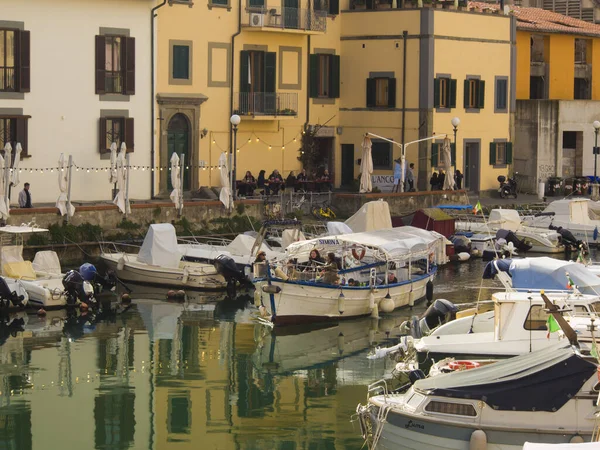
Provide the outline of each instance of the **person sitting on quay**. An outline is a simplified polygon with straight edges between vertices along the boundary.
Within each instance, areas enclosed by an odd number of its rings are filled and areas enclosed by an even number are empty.
[[[241,185],[238,189],[238,196],[244,197],[246,196],[250,196],[254,193],[254,189],[258,186],[256,180],[250,171],[247,171],[244,177],[241,181]]]
[[[296,178],[297,183],[296,188],[296,190],[302,189],[306,189],[305,188],[304,184],[308,181],[308,176],[306,172],[306,169],[302,169],[302,170],[298,175]]]
[[[268,195],[273,194],[277,194],[280,189],[284,189],[283,183],[283,179],[278,170],[276,168],[269,177],[268,182],[265,182],[266,190]]]

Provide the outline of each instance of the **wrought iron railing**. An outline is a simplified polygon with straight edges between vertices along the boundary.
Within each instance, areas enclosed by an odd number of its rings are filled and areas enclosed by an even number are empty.
[[[237,115],[261,115],[284,116],[297,116],[297,111],[298,97],[297,93],[278,93],[257,92],[253,93],[236,93],[234,97],[234,110]]]
[[[327,16],[327,11],[276,6],[249,6],[243,11],[242,24],[251,27],[260,27],[300,30],[322,32],[326,32]]]
[[[16,72],[14,67],[0,67],[0,91],[5,91],[11,92],[16,90]]]

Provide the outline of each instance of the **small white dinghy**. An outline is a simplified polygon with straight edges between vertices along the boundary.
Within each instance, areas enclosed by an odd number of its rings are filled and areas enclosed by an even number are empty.
[[[173,287],[184,287],[197,289],[216,290],[225,289],[226,281],[213,265],[201,263],[182,261],[182,255],[178,247],[175,228],[170,224],[151,224],[142,245],[138,253],[109,252],[103,251],[101,257],[110,269],[115,271],[117,277],[123,280],[141,283]]]

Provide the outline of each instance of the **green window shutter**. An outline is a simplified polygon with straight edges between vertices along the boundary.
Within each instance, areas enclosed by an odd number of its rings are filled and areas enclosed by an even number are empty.
[[[319,54],[311,54],[309,58],[309,69],[310,73],[309,88],[309,94],[311,98],[318,98],[318,85],[319,63]]]
[[[393,108],[397,107],[396,106],[396,79],[394,78],[389,78],[388,81],[388,107]]]
[[[240,81],[239,79],[240,92],[245,93],[250,92],[249,71],[249,65],[250,51],[241,51],[240,54]]]
[[[509,142],[507,143],[506,144],[506,164],[512,164],[513,162],[513,143]]]
[[[331,15],[338,15],[339,13],[339,0],[329,0],[329,7],[328,14]]]
[[[496,143],[490,143],[489,160],[489,164],[491,165],[495,165],[496,163]]]
[[[451,146],[451,164],[452,166],[456,166],[456,144],[452,143]]]
[[[447,104],[448,104],[450,108],[456,108],[456,100],[457,84],[457,80],[455,79],[450,79],[449,82],[448,96],[448,100]]]
[[[276,52],[266,52],[265,55],[265,92],[270,93],[274,93],[276,90]]]
[[[431,164],[432,168],[434,168],[438,166],[439,154],[439,144],[435,143],[434,142],[431,146]]]
[[[189,46],[183,45],[173,45],[173,58],[172,77],[175,79],[189,79]]]
[[[481,80],[479,80],[478,84],[477,82],[478,94],[477,101],[477,105],[480,109],[484,108],[485,98],[485,81]]]
[[[366,81],[366,106],[369,107],[375,107],[376,105],[376,79],[374,78],[367,78]]]
[[[340,55],[331,55],[330,62],[330,81],[329,98],[340,98]]]
[[[437,108],[440,106],[440,79],[437,78],[433,80],[434,86],[434,107]]]
[[[469,108],[469,97],[470,99],[469,92],[469,80],[467,79],[468,80],[464,80],[464,107],[465,109]]]

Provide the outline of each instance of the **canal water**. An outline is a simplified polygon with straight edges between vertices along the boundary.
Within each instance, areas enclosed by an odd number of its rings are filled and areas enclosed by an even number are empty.
[[[164,289],[136,287],[131,308],[101,317],[68,316],[65,311],[49,312],[45,318],[23,314],[0,326],[0,449],[175,449],[360,449],[363,444],[357,424],[350,421],[357,405],[366,399],[366,385],[390,374],[393,363],[388,359],[370,360],[365,357],[373,347],[397,343],[398,325],[410,316],[425,311],[423,304],[375,319],[367,318],[316,327],[286,328],[271,331],[254,322],[251,294],[233,301],[194,293],[184,302],[167,302]],[[435,283],[435,296],[459,303],[476,302],[479,296],[489,299],[498,282],[480,279],[484,264],[482,260],[450,264],[441,269]]]

